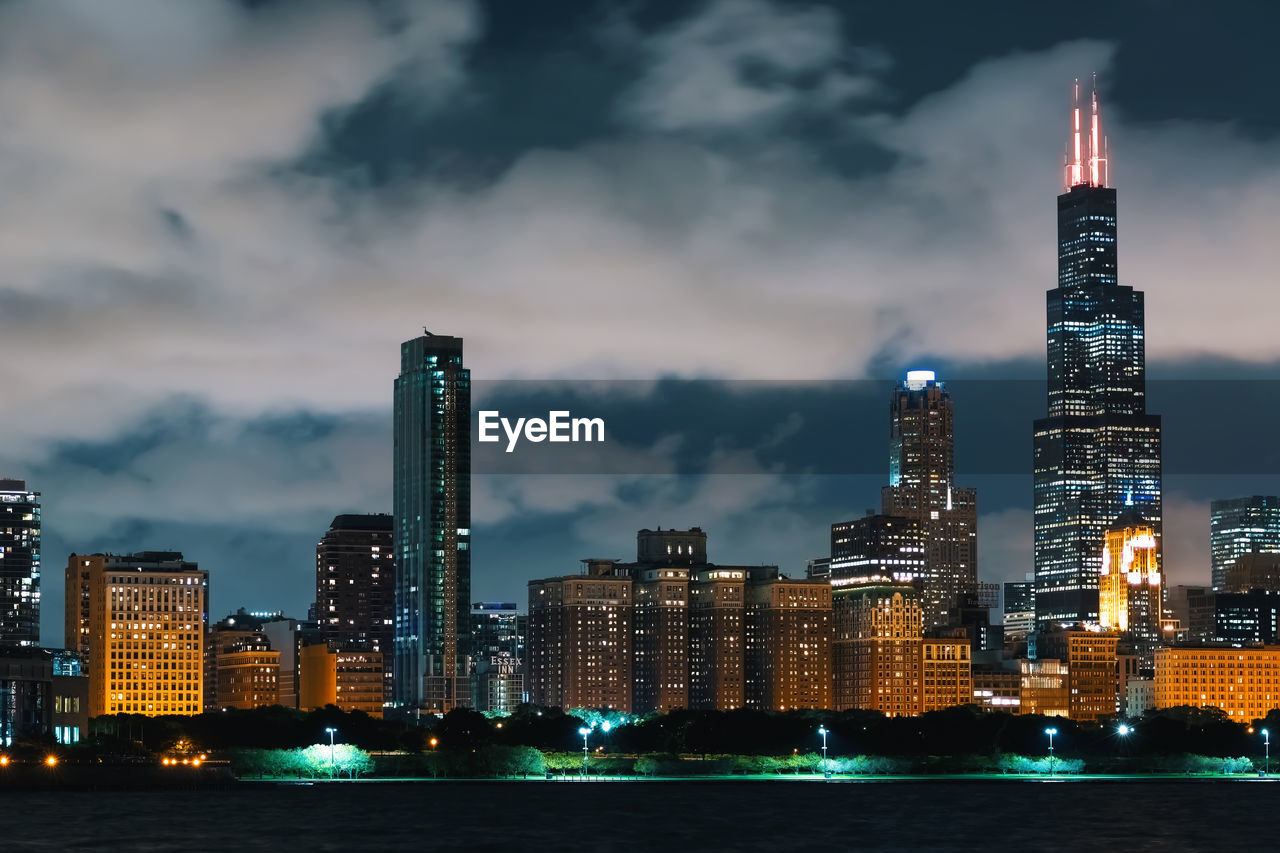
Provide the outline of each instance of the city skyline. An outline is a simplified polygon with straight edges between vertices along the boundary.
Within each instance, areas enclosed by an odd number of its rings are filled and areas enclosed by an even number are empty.
[[[34,199],[4,247],[3,361],[9,406],[0,471],[43,493],[45,554],[179,548],[212,572],[215,613],[245,606],[302,614],[314,541],[334,514],[391,510],[385,384],[396,370],[388,350],[422,323],[467,338],[477,376],[574,379],[581,376],[897,377],[908,368],[932,368],[947,379],[1033,377],[1040,373],[1039,296],[1051,281],[1052,215],[1043,200],[1057,186],[1067,80],[1099,71],[1114,159],[1111,182],[1124,188],[1125,280],[1151,293],[1149,371],[1167,377],[1270,377],[1276,344],[1229,306],[1265,299],[1273,205],[1265,193],[1277,161],[1269,100],[1230,57],[1190,80],[1153,53],[1167,23],[1118,12],[1103,21],[1063,23],[1034,13],[935,60],[942,35],[920,37],[886,11],[869,20],[840,2],[811,8],[744,0],[690,5],[604,24],[581,4],[551,4],[541,25],[519,12],[461,2],[417,3],[405,30],[390,34],[374,14],[334,3],[272,17],[217,4],[167,12],[141,30],[121,30],[117,19],[61,4],[10,3],[3,12],[8,45],[0,105],[15,124],[6,149],[10,194]],[[875,482],[843,484],[836,492],[752,469],[747,490],[706,479],[687,489],[655,487],[631,477],[603,478],[574,493],[563,484],[483,478],[476,495],[476,599],[510,599],[524,579],[508,567],[531,552],[550,575],[643,524],[704,525],[731,543],[726,560],[776,562],[797,576],[831,521],[875,505]],[[1166,478],[1169,581],[1200,582],[1210,498],[1274,492],[1269,471],[1226,484]],[[979,576],[994,581],[1021,578],[1029,551],[1027,490],[966,480],[984,492]],[[612,52],[619,64],[565,121],[550,123],[509,108],[499,142],[475,102],[510,105],[531,97],[537,112],[584,85],[538,45],[538,26],[558,27],[570,68]],[[237,69],[249,58],[272,64],[256,104],[291,105],[247,129]],[[759,48],[752,33],[787,32],[811,47],[803,69]],[[178,126],[202,142],[180,156],[147,155]],[[737,111],[704,115],[688,108],[695,83]],[[784,72],[773,89],[736,70],[744,56]],[[502,57],[534,56],[547,77],[502,75]],[[44,641],[57,639],[58,585],[44,600]],[[311,78],[322,54],[343,85],[320,91]],[[527,323],[531,293],[543,294],[549,326]],[[793,506],[766,536],[751,520]],[[753,358],[743,341],[777,342],[770,358]],[[16,106],[44,96],[52,108],[37,118]],[[42,366],[39,384],[17,368],[33,359]],[[55,174],[34,196],[24,179]],[[1187,196],[1200,199],[1196,217],[1179,212]],[[101,112],[67,109],[70,102],[101,104]],[[72,55],[102,60],[93,74]]]

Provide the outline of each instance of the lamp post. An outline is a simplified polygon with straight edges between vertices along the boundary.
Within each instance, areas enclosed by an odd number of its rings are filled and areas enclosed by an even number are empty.
[[[1049,744],[1048,748],[1049,754],[1049,760],[1051,775],[1054,775],[1054,755],[1053,738],[1057,733],[1057,728],[1047,728],[1045,732],[1049,739]]]
[[[822,738],[822,749],[823,755],[822,766],[824,777],[825,778],[827,774],[827,740],[828,730],[825,729],[825,726],[820,726],[818,732]]]
[[[583,736],[584,746],[583,748],[584,754],[582,775],[584,782],[587,776],[588,762],[588,737],[592,728],[584,727],[579,728],[579,734]]]
[[[335,756],[334,737],[337,729],[333,727],[326,727],[325,731],[329,734],[330,742],[330,752],[331,774],[336,775],[336,765]]]
[[[1264,748],[1265,754],[1264,775],[1269,775],[1269,731],[1266,729],[1262,729],[1261,732],[1264,737]]]

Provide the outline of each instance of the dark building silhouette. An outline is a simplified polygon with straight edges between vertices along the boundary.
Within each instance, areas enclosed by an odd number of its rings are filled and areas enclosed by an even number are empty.
[[[1263,644],[1276,646],[1280,641],[1280,592],[1263,589],[1256,589],[1248,592],[1232,593],[1218,593],[1214,595],[1215,627],[1215,640],[1239,646]]]
[[[856,578],[876,576],[890,577],[903,582],[921,581],[926,568],[926,543],[918,520],[904,516],[876,514],[869,511],[864,517],[831,525],[830,559],[811,561],[809,576],[833,579]]]
[[[1047,294],[1048,414],[1034,423],[1034,540],[1037,623],[1095,621],[1098,617],[1098,584],[1104,532],[1130,501],[1161,538],[1161,418],[1146,412],[1144,300],[1142,292],[1118,284],[1116,190],[1107,185],[1107,162],[1099,127],[1096,93],[1092,99],[1091,120],[1083,118],[1077,83],[1071,143],[1066,172],[1066,191],[1058,197],[1058,286]]]
[[[29,490],[23,480],[0,479],[0,644],[37,647],[40,640],[41,515],[40,510],[40,493]]]
[[[393,694],[395,706],[442,712],[469,705],[470,668],[469,663],[471,553],[470,548],[470,373],[463,365],[463,339],[427,333],[401,345],[401,372],[394,385],[394,517],[395,589]]]

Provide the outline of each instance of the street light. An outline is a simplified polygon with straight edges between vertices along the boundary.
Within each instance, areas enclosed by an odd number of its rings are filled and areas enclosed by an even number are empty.
[[[1053,737],[1058,733],[1056,728],[1048,728],[1044,731],[1048,735],[1049,741],[1048,749],[1049,753],[1049,761],[1051,773],[1051,777],[1054,773],[1054,760],[1053,755],[1054,751],[1053,742]]]
[[[337,729],[333,727],[326,727],[325,731],[329,734],[330,740],[331,773],[333,773],[336,769],[334,738]]]
[[[1131,733],[1132,729],[1126,724],[1120,724],[1117,730],[1119,736],[1124,737]]]
[[[579,734],[583,737],[584,745],[584,755],[582,776],[585,781],[587,774],[589,749],[588,744],[588,737],[592,728],[584,727],[579,728]]]
[[[1269,731],[1266,729],[1262,729],[1261,732],[1264,737],[1265,763],[1264,766],[1264,775],[1269,775]]]
[[[825,729],[825,726],[820,726],[818,732],[821,736],[823,741],[822,745],[823,757],[822,765],[824,776],[825,778],[827,771],[827,740],[828,730]]]

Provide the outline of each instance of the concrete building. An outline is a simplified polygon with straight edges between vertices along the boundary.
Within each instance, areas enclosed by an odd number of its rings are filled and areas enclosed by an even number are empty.
[[[746,665],[745,610],[747,568],[743,567],[717,567],[696,571],[690,590],[690,634],[689,653],[690,707],[697,709],[729,710],[745,706]]]
[[[1021,713],[1022,697],[1022,676],[1019,668],[1010,669],[999,666],[976,666],[972,667],[973,698],[971,702],[988,711],[1015,714]]]
[[[66,574],[66,637],[79,640],[77,651],[86,648],[85,663],[89,676],[90,714],[131,713],[149,715],[201,713],[204,706],[204,663],[209,575],[177,552],[142,552],[130,555],[69,555]]]
[[[1099,581],[1099,623],[1103,628],[1123,633],[1138,652],[1146,669],[1153,667],[1153,649],[1163,641],[1163,611],[1164,581],[1158,549],[1159,543],[1155,530],[1130,506],[1106,531],[1102,553],[1102,572]]]
[[[1185,706],[1217,708],[1223,710],[1232,721],[1245,723],[1264,718],[1270,711],[1280,707],[1280,646],[1237,648],[1221,646],[1189,646],[1157,649],[1155,655],[1154,708]]]
[[[1280,645],[1280,593],[1265,589],[1254,589],[1248,592],[1232,593],[1219,593],[1214,596],[1214,625],[1213,640],[1235,646],[1264,645]]]
[[[40,493],[28,489],[24,480],[0,479],[0,645],[38,647],[40,642],[41,566],[41,514]]]

